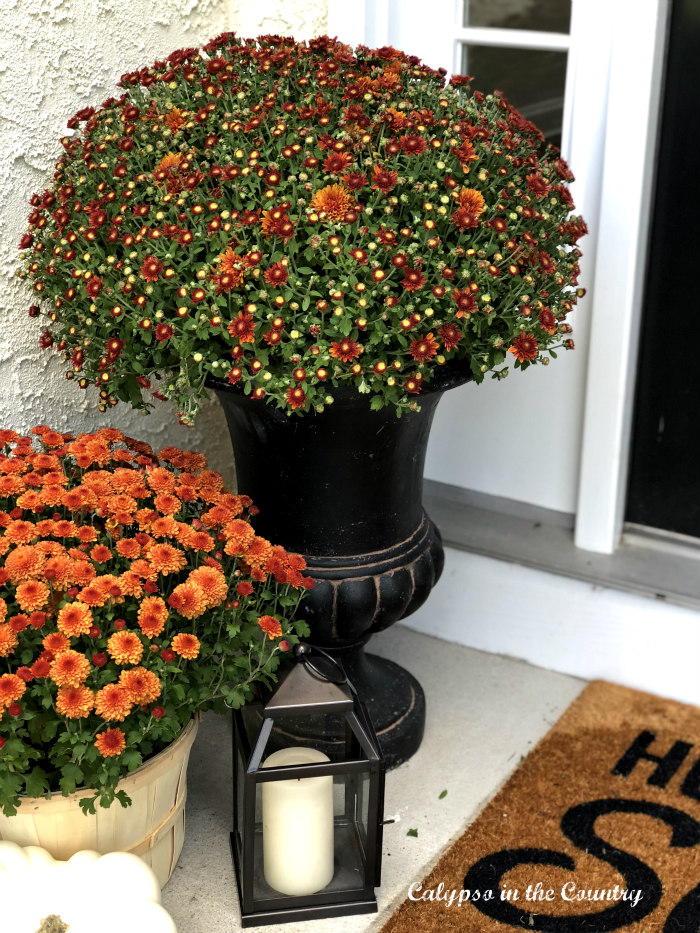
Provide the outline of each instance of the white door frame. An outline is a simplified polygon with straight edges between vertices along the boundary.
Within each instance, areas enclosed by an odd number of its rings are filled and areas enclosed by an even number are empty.
[[[653,189],[670,0],[640,0],[607,4],[610,41],[610,55],[606,121],[594,275],[592,280],[591,327],[575,540],[576,546],[601,553],[613,553],[619,543],[624,519],[639,338]],[[588,17],[585,0],[574,0],[574,10]]]
[[[354,45],[419,47],[428,65],[458,68],[460,43],[466,40],[538,48],[569,48],[562,151],[578,178],[573,191],[578,209],[586,219],[590,232],[584,243],[582,282],[590,293],[578,309],[590,319],[585,406],[580,438],[580,466],[575,537],[576,546],[601,553],[613,553],[620,539],[625,505],[632,415],[659,115],[670,0],[573,0],[570,37],[516,30],[463,28],[461,24],[461,0],[431,0],[428,20],[424,0],[328,0],[329,32]]]

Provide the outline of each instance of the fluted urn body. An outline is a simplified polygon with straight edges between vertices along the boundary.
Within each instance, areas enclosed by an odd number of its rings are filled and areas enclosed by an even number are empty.
[[[261,513],[252,520],[257,534],[305,556],[315,587],[300,606],[300,614],[311,624],[311,643],[339,656],[370,712],[390,768],[412,756],[422,740],[426,701],[418,681],[395,663],[363,652],[369,637],[411,614],[424,603],[443,570],[444,557],[440,534],[422,507],[423,471],[428,440],[435,409],[445,389],[466,381],[465,371],[443,368],[419,397],[420,410],[397,417],[394,407],[371,411],[370,398],[353,388],[333,389],[334,400],[322,413],[292,414],[251,398],[221,382],[211,382],[224,408],[232,440],[239,491],[251,497]]]

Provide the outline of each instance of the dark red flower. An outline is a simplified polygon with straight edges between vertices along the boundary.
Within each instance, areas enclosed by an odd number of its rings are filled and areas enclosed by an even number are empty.
[[[163,268],[163,264],[155,257],[147,256],[144,260],[140,268],[141,274],[146,281],[153,282],[157,281],[160,274]]]
[[[353,159],[351,155],[347,153],[332,152],[324,159],[323,168],[328,172],[334,174],[340,174],[352,163]]]
[[[235,339],[237,338],[240,344],[254,342],[255,326],[252,316],[243,312],[239,312],[237,318],[230,322],[228,326],[228,333]]]
[[[424,286],[426,279],[424,275],[418,270],[407,266],[404,271],[404,279],[401,283],[406,291],[411,292],[417,291]]]
[[[550,191],[550,186],[542,176],[533,172],[532,174],[527,175],[526,179],[528,188],[538,198],[545,196]]]
[[[536,358],[538,353],[538,342],[532,334],[522,333],[515,338],[512,345],[509,349],[520,363],[528,362]]]
[[[155,329],[155,337],[160,342],[165,342],[173,336],[174,331],[172,326],[168,324],[158,324]]]
[[[442,341],[444,347],[447,352],[455,348],[462,338],[462,334],[458,327],[453,324],[445,324],[439,329],[438,333]]]
[[[476,299],[470,289],[466,289],[460,290],[455,288],[452,295],[453,299],[457,305],[457,310],[456,315],[459,318],[466,314],[474,313],[477,309]]]
[[[334,358],[339,359],[344,362],[350,362],[355,359],[361,354],[363,349],[361,345],[350,338],[346,338],[339,342],[332,342],[329,351],[330,355]]]
[[[92,276],[89,280],[86,286],[86,291],[89,297],[96,298],[102,289],[103,285],[103,281],[102,277],[96,276]]]
[[[430,333],[425,336],[412,340],[409,349],[409,353],[415,361],[422,363],[436,355],[439,345],[435,339],[433,333]]]
[[[427,150],[428,146],[423,137],[417,134],[409,134],[401,137],[399,143],[401,150],[408,155],[417,155],[421,154]]]
[[[374,166],[372,173],[372,187],[380,190],[384,193],[386,193],[394,188],[398,181],[398,172],[383,169],[378,166]]]
[[[350,190],[358,190],[367,184],[367,179],[364,174],[355,172],[345,173],[341,178],[341,180],[346,187]]]
[[[545,331],[551,335],[555,334],[557,331],[557,323],[556,318],[552,311],[547,307],[545,307],[540,310],[538,317],[540,325]]]
[[[293,410],[304,407],[306,403],[306,395],[299,385],[287,388],[286,397],[287,402]]]
[[[288,269],[286,263],[281,259],[264,272],[264,277],[266,282],[274,286],[279,287],[283,285],[287,282],[288,274]]]

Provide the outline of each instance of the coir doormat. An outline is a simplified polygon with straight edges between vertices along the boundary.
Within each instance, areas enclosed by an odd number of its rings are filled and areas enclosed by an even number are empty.
[[[512,933],[513,928],[550,933],[700,933],[700,709],[603,682],[593,682],[581,694],[459,840],[443,856],[427,878],[409,888],[407,898],[384,927],[382,933]]]

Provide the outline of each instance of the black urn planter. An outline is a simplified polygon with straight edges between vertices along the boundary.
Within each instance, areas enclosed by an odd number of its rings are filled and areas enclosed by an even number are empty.
[[[422,507],[423,472],[428,438],[436,407],[444,391],[469,380],[464,364],[449,363],[439,370],[418,398],[420,409],[397,418],[394,406],[375,411],[370,409],[370,396],[359,394],[354,387],[329,390],[335,401],[320,414],[288,415],[285,411],[246,396],[239,388],[217,380],[209,381],[223,406],[232,440],[239,490],[252,498],[261,513],[252,520],[257,534],[304,556],[316,586],[303,601],[300,611],[311,627],[311,643],[339,657],[368,708],[389,768],[409,759],[421,743],[425,718],[425,696],[416,678],[393,662],[364,652],[369,637],[411,614],[424,603],[443,570],[444,557],[440,534]],[[302,744],[305,736],[293,737]]]

